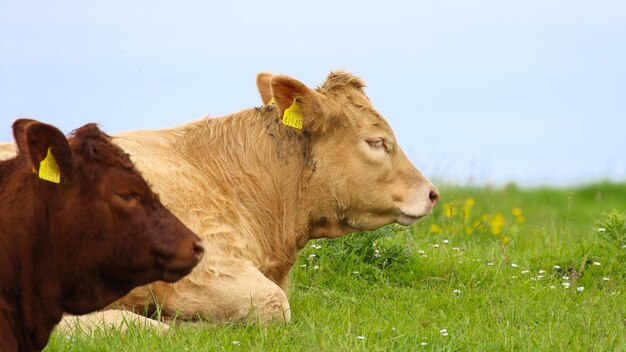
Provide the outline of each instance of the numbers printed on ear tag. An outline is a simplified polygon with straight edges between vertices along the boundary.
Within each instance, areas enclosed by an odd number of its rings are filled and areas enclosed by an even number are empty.
[[[300,107],[295,98],[291,106],[284,110],[283,116],[282,120],[283,124],[299,129],[302,129],[303,123],[303,117],[300,111]]]
[[[56,161],[54,156],[51,152],[51,147],[48,149],[46,158],[40,162],[38,174],[39,178],[51,182],[56,183],[60,183],[60,179],[61,175],[60,169]]]

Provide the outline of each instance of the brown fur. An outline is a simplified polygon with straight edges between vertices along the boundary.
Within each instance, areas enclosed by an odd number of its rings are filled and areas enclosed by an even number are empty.
[[[21,119],[14,123],[14,133],[19,152],[15,158],[0,163],[0,280],[0,351],[40,351],[45,345],[55,324],[61,320],[63,311],[80,315],[101,308],[125,294],[134,287],[156,280],[175,281],[190,271],[203,254],[199,239],[164,207],[135,169],[127,155],[92,123],[75,131],[68,141],[57,128],[32,120]],[[33,170],[37,171],[49,148],[61,170],[61,180],[58,184],[39,179]]]

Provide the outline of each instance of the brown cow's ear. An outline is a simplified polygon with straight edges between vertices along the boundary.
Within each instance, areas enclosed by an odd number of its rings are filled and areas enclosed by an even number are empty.
[[[57,169],[50,172],[53,174],[67,172],[71,166],[71,150],[64,134],[59,130],[56,127],[33,120],[23,119],[16,121],[13,126],[14,136],[20,152],[27,155],[32,165],[34,171],[43,178],[56,183],[54,175],[51,180],[42,175],[40,168],[43,164],[47,173],[50,168]],[[44,164],[41,163],[45,160]]]
[[[16,142],[17,148],[19,153],[24,154],[28,153],[28,150],[26,136],[26,128],[28,125],[37,121],[30,119],[22,118],[24,119],[19,119],[14,122],[12,126],[14,138]]]
[[[272,97],[270,82],[271,82],[272,74],[267,72],[262,72],[257,74],[256,81],[257,88],[261,97],[263,105],[267,105],[271,101]]]
[[[323,97],[318,93],[301,82],[286,75],[275,75],[271,77],[271,94],[279,111],[281,117],[284,123],[314,133],[323,133],[327,127],[330,120],[329,115],[323,105]],[[292,119],[293,125],[285,121]]]

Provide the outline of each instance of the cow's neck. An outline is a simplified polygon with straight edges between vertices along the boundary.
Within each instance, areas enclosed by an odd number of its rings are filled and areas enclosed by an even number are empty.
[[[39,350],[44,347],[54,326],[62,318],[61,303],[61,293],[55,266],[55,259],[51,249],[50,228],[45,226],[50,224],[50,212],[42,200],[47,198],[43,193],[48,185],[41,187],[28,186],[20,188],[15,194],[19,194],[21,201],[2,199],[2,204],[18,204],[19,210],[15,209],[9,210],[13,216],[10,223],[11,231],[0,229],[0,235],[3,245],[0,249],[3,252],[10,248],[8,253],[0,253],[3,258],[7,259],[10,267],[2,267],[0,289],[2,297],[0,303],[0,319],[12,320],[17,327],[14,338],[20,345],[20,350]],[[22,200],[27,200],[30,204],[25,204]],[[5,323],[0,322],[0,327]]]
[[[285,280],[290,268],[296,260],[298,251],[307,242],[308,210],[302,201],[315,166],[310,161],[310,150],[311,137],[304,132],[282,124],[275,109],[265,107],[246,110],[219,118],[201,120],[183,126],[180,140],[184,145],[178,147],[187,154],[186,158],[194,159],[195,164],[203,168],[202,173],[213,176],[206,179],[216,181],[219,192],[208,196],[215,198],[221,195],[220,211],[240,226],[240,231],[254,237],[244,239],[248,241],[256,241],[260,251],[253,260],[269,278],[280,284]]]

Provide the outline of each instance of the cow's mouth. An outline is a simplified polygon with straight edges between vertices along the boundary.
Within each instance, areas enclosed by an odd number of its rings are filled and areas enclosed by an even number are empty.
[[[159,279],[167,282],[173,282],[178,280],[191,272],[194,267],[200,262],[204,254],[204,247],[200,241],[195,241],[190,250],[189,246],[182,246],[186,251],[179,248],[177,252],[168,252],[161,250],[155,250],[156,261],[162,272],[163,278]]]
[[[174,282],[180,279],[188,274],[192,271],[193,267],[187,267],[189,268],[173,269],[165,269],[163,272],[163,278],[160,280],[167,282]]]
[[[401,225],[406,226],[408,226],[413,224],[423,217],[425,216],[423,215],[410,215],[412,214],[401,213],[399,217],[397,218],[396,222]]]

